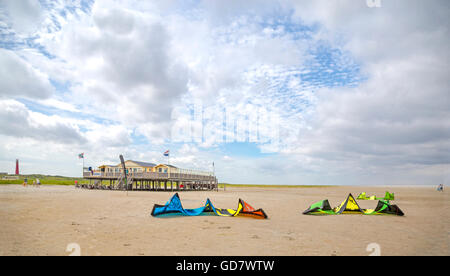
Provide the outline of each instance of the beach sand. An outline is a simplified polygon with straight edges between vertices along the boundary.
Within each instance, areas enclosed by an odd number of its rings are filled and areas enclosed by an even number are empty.
[[[434,187],[358,187],[258,188],[229,188],[225,191],[179,192],[184,208],[194,208],[202,206],[208,197],[219,208],[236,208],[239,198],[243,199],[255,208],[263,208],[270,219],[264,220],[248,218],[208,216],[164,218],[155,218],[150,216],[154,203],[163,204],[175,193],[171,192],[131,192],[76,189],[72,186],[43,186],[39,188],[16,185],[0,185],[0,255],[68,255],[67,246],[72,243],[79,244],[81,255],[209,255],[219,256],[240,255],[370,255],[369,245],[375,243],[379,246],[379,254],[384,255],[449,255],[449,231],[450,215],[448,190],[437,192]],[[312,203],[328,198],[332,207],[339,205],[350,192],[355,196],[364,191],[369,195],[383,196],[386,190],[395,193],[396,199],[393,203],[398,205],[404,213],[405,217],[351,215],[329,216],[307,216],[302,214]],[[375,208],[377,201],[359,201],[362,208]]]

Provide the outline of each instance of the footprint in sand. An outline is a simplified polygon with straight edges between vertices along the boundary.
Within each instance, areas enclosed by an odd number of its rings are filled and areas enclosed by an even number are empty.
[[[229,226],[225,226],[221,227],[218,227],[218,229],[231,229],[231,227]]]

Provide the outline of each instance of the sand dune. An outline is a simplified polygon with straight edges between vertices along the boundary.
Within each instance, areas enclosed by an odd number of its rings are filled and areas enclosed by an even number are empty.
[[[81,190],[66,186],[23,187],[19,185],[0,185],[0,255],[68,255],[67,246],[73,242],[79,245],[81,255],[295,255],[369,255],[368,245],[375,244],[379,246],[381,255],[449,255],[449,229],[450,216],[448,190],[442,193],[435,191],[435,187],[328,187],[306,188],[229,188],[225,191],[213,192],[179,192],[185,208],[200,207],[208,196],[218,208],[235,208],[240,197],[256,208],[263,208],[270,219],[233,218],[210,216],[166,218],[155,218],[150,216],[153,204],[166,202],[173,193],[165,192],[137,192]],[[396,195],[395,203],[406,213],[405,217],[349,215],[318,217],[301,215],[303,211],[316,201],[328,199],[334,208],[351,192],[355,196],[362,191],[382,196],[387,189]],[[362,208],[375,208],[376,201],[361,201]]]

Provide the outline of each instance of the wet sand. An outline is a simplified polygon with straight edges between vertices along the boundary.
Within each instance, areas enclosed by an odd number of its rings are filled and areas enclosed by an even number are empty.
[[[163,204],[174,194],[170,192],[131,192],[76,189],[72,186],[43,186],[39,188],[16,185],[0,185],[0,255],[68,255],[67,246],[72,243],[79,244],[81,255],[209,255],[220,256],[243,255],[370,255],[369,245],[375,243],[381,255],[449,255],[450,207],[448,190],[437,192],[434,187],[355,187],[271,188],[229,188],[225,191],[213,192],[179,192],[184,208],[200,208],[209,197],[217,208],[236,208],[239,198],[243,199],[255,208],[263,208],[270,219],[263,220],[248,218],[207,216],[193,217],[155,218],[150,216],[154,203]],[[323,199],[328,199],[332,207],[339,205],[350,192],[355,196],[364,191],[369,195],[383,196],[386,190],[395,193],[396,199],[392,204],[397,204],[404,213],[405,217],[351,215],[329,216],[307,216],[302,214],[311,204]],[[359,201],[362,208],[375,208],[377,201]]]

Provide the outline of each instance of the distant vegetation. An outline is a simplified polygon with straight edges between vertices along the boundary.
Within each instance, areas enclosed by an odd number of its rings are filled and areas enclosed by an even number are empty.
[[[36,174],[31,174],[29,175],[19,175],[19,179],[17,180],[2,180],[0,175],[0,184],[23,184],[25,178],[27,178],[28,182],[28,184],[32,184],[37,179],[39,179],[41,184],[46,185],[74,185],[75,180],[77,180],[79,184],[83,183],[87,183],[88,181],[81,178],[76,178],[60,176],[55,176]]]

